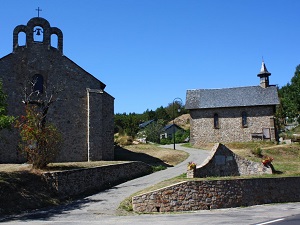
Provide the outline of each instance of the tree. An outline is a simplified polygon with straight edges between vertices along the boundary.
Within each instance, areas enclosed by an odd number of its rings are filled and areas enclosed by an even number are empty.
[[[186,111],[183,104],[179,101],[175,101],[173,104],[173,102],[168,104],[168,105],[165,109],[167,113],[169,116],[169,118],[173,119],[177,117],[186,113],[187,113],[187,109]]]
[[[164,123],[164,121],[160,119],[148,125],[145,129],[145,134],[147,138],[147,142],[148,141],[156,143],[160,143],[160,135],[162,131]]]
[[[7,96],[4,92],[2,86],[2,82],[0,79],[0,130],[7,128],[10,128],[12,124],[15,120],[15,117],[7,115],[7,104],[6,99],[7,101]]]
[[[162,106],[158,108],[155,110],[156,115],[156,119],[161,119],[165,121],[165,125],[166,124],[168,120],[169,122],[171,118],[166,111],[166,109]]]
[[[24,97],[23,102],[25,105],[25,115],[20,117],[16,124],[19,129],[22,141],[20,145],[21,149],[26,153],[29,161],[33,164],[33,168],[43,168],[47,166],[47,164],[53,161],[58,153],[60,144],[62,139],[60,134],[57,129],[53,124],[48,123],[46,119],[47,117],[48,111],[51,105],[59,99],[54,97],[60,91],[53,88],[52,92],[43,91],[43,93],[39,90],[35,90],[35,82],[30,82],[31,86],[31,89],[24,88]]]
[[[20,131],[20,135],[22,139],[20,146],[27,154],[29,162],[33,164],[33,168],[46,168],[47,164],[53,161],[57,155],[61,141],[61,136],[54,125],[46,122],[45,117],[42,110],[37,106],[35,105],[26,105],[25,108],[26,112],[26,116],[21,116],[17,122],[17,126]]]
[[[299,115],[300,109],[300,65],[298,65],[295,72],[293,78],[292,76],[291,82],[279,89],[280,105],[277,109],[278,109],[277,114],[278,119],[283,122],[288,118],[289,122],[293,121],[296,117],[298,120],[299,123],[300,121]]]

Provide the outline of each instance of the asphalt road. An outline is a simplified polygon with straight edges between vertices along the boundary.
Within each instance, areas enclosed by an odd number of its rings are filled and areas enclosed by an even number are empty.
[[[278,222],[289,221],[284,217],[295,218],[290,216],[300,214],[300,203],[279,204],[255,206],[244,208],[239,208],[208,210],[194,212],[162,214],[149,214],[129,216],[119,216],[117,209],[122,200],[140,190],[153,185],[159,182],[179,175],[185,172],[188,161],[194,161],[199,165],[208,157],[209,151],[186,148],[176,145],[176,149],[187,151],[190,155],[188,159],[174,167],[123,183],[110,189],[88,197],[75,201],[70,204],[49,209],[32,212],[0,219],[0,224],[38,224],[36,225],[46,224],[120,224],[206,224],[271,224],[268,222],[274,220]],[[173,148],[173,145],[169,145],[168,148]]]

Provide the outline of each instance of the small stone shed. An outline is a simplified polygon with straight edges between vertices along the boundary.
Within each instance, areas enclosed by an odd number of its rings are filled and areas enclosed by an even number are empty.
[[[187,178],[200,177],[212,177],[232,176],[251,175],[272,174],[272,170],[271,167],[267,167],[260,163],[254,162],[244,158],[234,153],[224,145],[220,143],[216,143],[212,149],[209,157],[204,161],[202,165],[197,166],[195,170],[187,170]]]

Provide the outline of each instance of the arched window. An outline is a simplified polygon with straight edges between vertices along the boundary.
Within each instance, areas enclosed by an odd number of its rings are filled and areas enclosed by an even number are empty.
[[[18,46],[25,46],[26,44],[26,33],[24,32],[19,32],[18,35]]]
[[[214,128],[217,129],[219,128],[219,116],[216,112],[214,115]]]
[[[58,48],[58,38],[57,34],[51,34],[51,47]]]
[[[248,126],[247,119],[247,113],[246,112],[242,112],[242,127],[247,127]]]
[[[32,81],[33,88],[33,92],[39,92],[37,93],[42,94],[43,92],[43,84],[44,86],[43,82],[44,84],[43,76],[39,74],[37,74],[33,76]]]

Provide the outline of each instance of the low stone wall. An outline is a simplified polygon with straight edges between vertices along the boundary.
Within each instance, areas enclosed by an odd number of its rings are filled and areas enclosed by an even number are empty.
[[[63,196],[72,196],[84,193],[85,192],[90,192],[104,189],[141,176],[148,174],[152,172],[152,167],[142,162],[127,162],[129,163],[124,163],[104,166],[91,168],[77,169],[65,171],[53,172],[49,172],[43,173],[43,177],[50,187],[54,189],[57,193]]]
[[[262,163],[253,162],[234,153],[224,145],[220,143],[216,143],[212,149],[209,157],[204,161],[202,165],[198,166],[194,171],[187,171],[187,177],[190,178],[199,177],[197,178],[214,176],[216,177],[229,176],[252,175],[272,174],[272,170],[271,167],[264,166]]]
[[[288,177],[284,178],[269,178],[247,179],[224,180],[202,181],[189,181],[183,182],[164,188],[151,192],[139,195],[132,198],[133,210],[137,212],[161,212],[182,211],[201,210],[247,206],[271,203],[295,202],[300,201],[300,194],[299,190],[300,184],[300,177]]]

